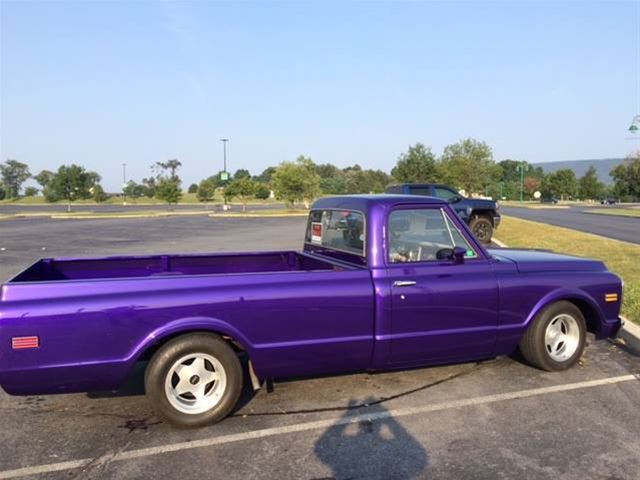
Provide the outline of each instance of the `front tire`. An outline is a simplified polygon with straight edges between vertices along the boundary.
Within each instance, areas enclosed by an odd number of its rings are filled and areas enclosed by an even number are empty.
[[[484,244],[488,244],[491,242],[493,231],[493,225],[490,219],[484,216],[477,216],[473,218],[469,224],[470,229],[474,235],[480,242]]]
[[[544,308],[536,317],[528,328],[520,342],[520,350],[527,362],[536,367],[548,371],[560,371],[568,369],[576,363],[583,353],[586,337],[586,322],[581,312],[573,303],[566,301],[559,301]]]
[[[182,428],[198,427],[213,424],[225,418],[236,404],[242,390],[243,378],[241,365],[237,355],[228,343],[217,335],[205,333],[194,333],[180,336],[168,342],[155,353],[148,365],[145,374],[145,385],[146,395],[157,416],[162,420]]]

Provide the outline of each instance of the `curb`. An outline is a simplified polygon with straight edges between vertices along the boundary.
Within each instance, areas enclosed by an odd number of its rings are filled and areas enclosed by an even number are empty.
[[[508,246],[504,243],[494,237],[492,239],[492,243],[495,243],[498,247],[503,248],[508,248]]]
[[[623,324],[618,333],[616,338],[621,339],[627,347],[633,350],[640,355],[640,327],[632,322],[628,319],[622,316],[619,317],[623,320]],[[502,248],[509,248],[506,244],[492,237],[492,242]]]
[[[620,316],[624,323],[622,327],[618,333],[617,338],[622,340],[627,347],[633,350],[640,355],[640,327],[624,317]]]

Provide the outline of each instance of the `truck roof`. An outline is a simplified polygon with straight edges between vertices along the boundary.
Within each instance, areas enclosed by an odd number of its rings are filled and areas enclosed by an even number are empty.
[[[415,183],[407,182],[405,183],[397,183],[391,184],[387,187],[399,186],[403,186],[428,187],[444,187],[455,190],[454,188],[449,185],[442,183]]]
[[[398,204],[408,203],[417,204],[446,204],[446,202],[435,197],[399,194],[362,194],[360,195],[342,195],[327,197],[319,199],[312,205],[311,209],[339,208],[352,209],[364,211],[368,211],[372,205],[390,206]]]

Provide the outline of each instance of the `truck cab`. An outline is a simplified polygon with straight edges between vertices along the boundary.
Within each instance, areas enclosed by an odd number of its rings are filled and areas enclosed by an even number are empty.
[[[464,197],[451,187],[443,184],[410,184],[406,183],[387,187],[386,193],[428,196],[438,198],[450,204],[452,208],[469,227],[475,236],[484,244],[490,244],[494,230],[498,228],[500,221],[499,206],[497,202],[489,199],[472,198]]]

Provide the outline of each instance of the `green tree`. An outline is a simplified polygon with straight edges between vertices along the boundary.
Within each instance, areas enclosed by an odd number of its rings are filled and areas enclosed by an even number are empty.
[[[41,190],[44,197],[47,202],[54,202],[59,200],[52,186],[53,180],[56,174],[48,170],[43,170],[32,178],[42,187]]]
[[[375,193],[383,193],[392,180],[390,176],[386,172],[379,170],[368,169],[364,171],[366,179],[366,183],[367,187],[366,193],[372,192]]]
[[[24,195],[27,197],[32,197],[36,196],[39,192],[39,191],[36,187],[30,186],[28,187],[26,187],[25,190]]]
[[[43,189],[50,186],[55,176],[55,173],[47,170],[43,170],[32,178],[36,181]]]
[[[547,175],[543,180],[542,185],[542,192],[544,196],[549,196],[558,197],[561,199],[569,199],[575,197],[578,187],[578,183],[574,171],[571,169],[568,168],[564,169],[560,169]]]
[[[196,195],[199,201],[204,202],[209,202],[214,199],[217,186],[216,177],[210,177],[201,181],[198,187]]]
[[[269,187],[262,183],[256,182],[255,195],[257,199],[265,200],[269,198],[271,193]]]
[[[4,188],[1,184],[0,187],[0,200],[4,200],[6,197],[6,193]]]
[[[246,169],[238,169],[235,173],[232,178],[235,179],[243,179],[241,178],[251,179],[251,175],[249,171]]]
[[[126,197],[133,199],[139,198],[145,195],[146,186],[142,184],[139,184],[132,180],[129,180],[123,190],[123,192]]]
[[[64,199],[68,201],[67,210],[71,212],[71,205],[73,201],[80,199],[86,199],[91,198],[91,190],[97,180],[99,182],[100,176],[94,172],[87,172],[85,168],[75,164],[67,165],[62,165],[58,170],[50,184],[51,192],[51,199]]]
[[[196,194],[198,189],[198,185],[194,183],[193,183],[189,186],[188,191],[188,193],[192,194]]]
[[[269,166],[271,167],[266,168],[262,173],[254,178],[254,180],[260,183],[269,184],[271,183],[271,179],[273,174],[276,170],[277,167]]]
[[[100,184],[95,184],[92,188],[92,194],[93,200],[97,203],[101,203],[106,201],[109,197],[105,192],[103,188]]]
[[[344,178],[346,190],[346,193],[350,194],[369,193],[369,190],[366,176],[360,165],[357,164],[353,166],[343,169]]]
[[[327,163],[323,164],[316,165],[316,172],[320,178],[320,188],[323,193],[328,194],[342,194],[347,193],[347,181],[345,171],[340,169],[334,165]]]
[[[170,204],[177,204],[182,196],[182,192],[180,188],[180,182],[177,176],[173,177],[169,177],[161,176],[157,182],[156,197]]]
[[[151,177],[142,179],[142,184],[144,188],[144,194],[147,198],[151,198],[156,196],[157,191],[157,187],[158,187],[156,178],[152,175]]]
[[[320,176],[316,173],[315,165],[312,160],[301,155],[295,162],[282,162],[272,176],[272,184],[276,197],[283,200],[289,205],[293,205],[299,201],[303,201],[307,209],[312,200],[320,194]]]
[[[459,189],[464,189],[467,195],[474,193],[484,192],[486,186],[496,183],[502,173],[502,169],[494,163],[492,150],[485,142],[469,139],[465,139],[444,148],[439,171],[444,182]]]
[[[236,178],[225,187],[223,193],[226,199],[230,199],[237,198],[243,204],[243,212],[246,211],[246,206],[249,199],[255,194],[256,186],[254,181],[247,177],[241,176],[240,178]]]
[[[8,198],[18,198],[19,196],[22,185],[31,175],[29,171],[28,165],[27,165],[16,160],[8,159],[4,164],[0,164],[0,177]]]
[[[169,173],[169,178],[173,180],[180,180],[177,174],[177,170],[183,165],[178,159],[172,159],[165,162],[156,162],[155,166],[160,169],[166,172],[167,170]]]
[[[640,200],[640,152],[637,152],[636,154],[627,158],[624,163],[617,166],[609,173],[614,180],[613,194],[622,200],[627,201],[635,201]]]
[[[397,182],[408,183],[435,182],[439,181],[439,177],[435,155],[432,152],[430,147],[426,147],[421,143],[417,143],[409,147],[408,151],[400,155],[396,164],[391,171],[392,176]]]
[[[598,199],[603,195],[605,188],[604,184],[599,181],[596,170],[594,166],[590,166],[585,174],[579,179],[578,184],[579,196],[583,199]]]

